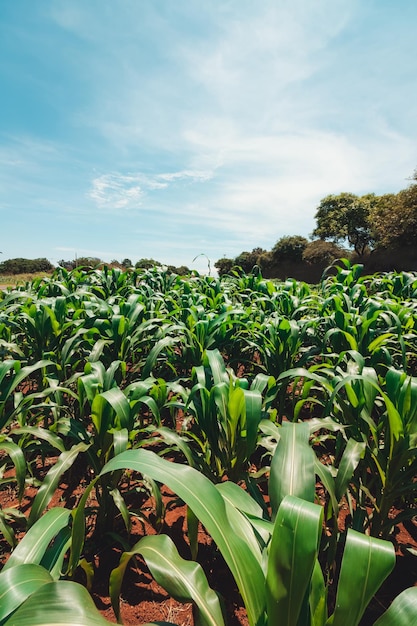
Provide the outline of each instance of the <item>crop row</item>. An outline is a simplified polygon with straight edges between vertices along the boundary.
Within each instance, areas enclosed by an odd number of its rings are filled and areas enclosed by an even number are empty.
[[[395,526],[416,516],[417,364],[417,275],[408,272],[361,277],[361,267],[341,260],[327,271],[320,285],[314,287],[292,280],[277,284],[255,274],[217,278],[196,276],[186,279],[161,270],[57,270],[53,276],[0,294],[0,451],[3,488],[13,487],[21,501],[29,484],[38,489],[27,517],[18,506],[0,509],[0,530],[12,553],[0,573],[0,624],[37,624],[58,623],[108,624],[97,612],[87,591],[73,580],[80,568],[91,575],[87,556],[99,543],[117,541],[126,548],[108,583],[117,619],[124,573],[132,556],[143,555],[153,576],[174,598],[195,603],[195,624],[222,626],[227,620],[216,592],[210,587],[198,560],[197,526],[200,521],[225,559],[244,601],[250,626],[268,626],[280,623],[311,626],[358,624],[369,602],[396,563],[392,539]],[[145,536],[133,546],[129,545],[132,517],[142,514],[130,505],[145,490],[154,498],[157,530],[164,515],[160,485],[167,485],[188,507],[188,536],[191,560],[182,560],[173,541],[165,534]],[[417,619],[417,593],[415,589],[403,591],[376,624],[408,624]],[[49,507],[55,492],[70,472],[77,476],[81,494],[73,509]],[[350,507],[345,529],[339,525],[341,506]]]

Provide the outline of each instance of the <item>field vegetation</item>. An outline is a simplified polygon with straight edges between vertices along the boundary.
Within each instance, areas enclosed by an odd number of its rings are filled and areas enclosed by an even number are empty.
[[[58,268],[52,273],[0,292],[0,522],[2,561],[0,576],[0,625],[108,624],[92,600],[97,554],[110,545],[119,552],[107,579],[115,620],[120,620],[132,564],[143,558],[154,580],[174,599],[193,605],[193,625],[202,626],[230,624],[306,626],[407,625],[417,622],[417,587],[406,589],[369,619],[367,606],[396,566],[397,533],[405,524],[415,535],[417,474],[417,273],[403,272],[363,275],[363,266],[341,259],[331,265],[315,287],[294,279],[278,282],[263,278],[260,272],[237,272],[217,278],[195,274],[185,277],[159,267]],[[177,534],[167,532],[166,517],[173,507],[186,507],[185,535],[179,543]],[[220,571],[230,575],[245,611],[240,623],[232,612]],[[201,541],[202,532],[213,543],[210,563]]]

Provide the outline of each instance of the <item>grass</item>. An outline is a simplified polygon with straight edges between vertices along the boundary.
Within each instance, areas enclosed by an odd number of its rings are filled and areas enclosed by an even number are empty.
[[[48,277],[52,275],[52,271],[50,272],[22,273],[22,274],[0,274],[0,287],[13,287],[26,284],[26,282],[34,280],[38,278]]]

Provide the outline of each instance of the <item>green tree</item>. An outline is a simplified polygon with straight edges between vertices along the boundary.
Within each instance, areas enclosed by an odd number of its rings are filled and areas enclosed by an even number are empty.
[[[161,267],[161,263],[153,259],[151,259],[143,258],[136,262],[135,267],[136,268],[145,269],[149,269],[153,267]]]
[[[399,248],[405,246],[415,246],[417,243],[417,184],[413,183],[407,188],[396,194],[387,194],[380,197],[377,204],[371,209],[370,220],[375,239],[378,247],[385,248]]]
[[[234,265],[242,268],[245,273],[250,273],[255,266],[259,266],[261,258],[267,251],[262,248],[258,247],[249,252],[244,251],[234,259]]]
[[[234,265],[234,259],[223,257],[215,262],[214,265],[218,272],[219,276],[225,275],[230,273],[231,270]]]
[[[272,257],[275,262],[282,262],[286,261],[295,262],[301,262],[304,251],[309,242],[305,237],[297,235],[285,236],[280,238],[272,249]]]
[[[312,236],[327,240],[331,240],[336,243],[346,241],[352,246],[358,255],[362,256],[373,243],[373,236],[370,221],[370,214],[372,209],[378,202],[378,198],[373,194],[368,194],[360,197],[350,193],[342,193],[338,195],[329,195],[322,199],[315,215],[317,225]]]
[[[303,252],[302,257],[303,261],[311,265],[319,265],[326,266],[331,264],[336,259],[345,257],[349,257],[349,252],[335,243],[319,239],[308,243]]]
[[[0,274],[13,274],[28,273],[41,272],[45,271],[48,272],[54,269],[53,265],[45,258],[28,259],[24,258],[16,258],[12,259],[8,259],[0,264]]]

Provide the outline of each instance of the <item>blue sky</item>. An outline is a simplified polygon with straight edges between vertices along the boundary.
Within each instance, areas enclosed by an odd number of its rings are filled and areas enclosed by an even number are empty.
[[[405,187],[417,164],[417,38],[417,3],[413,0],[196,0],[3,0],[0,5],[0,206],[2,258],[47,256],[53,263],[76,256],[97,256],[105,260],[150,257],[165,263],[207,270],[205,254],[212,261],[260,246],[270,250],[283,235],[309,235],[315,226],[314,215],[321,197],[346,190],[357,194],[396,192]]]

